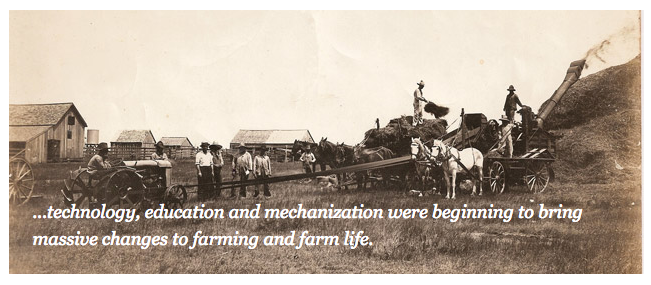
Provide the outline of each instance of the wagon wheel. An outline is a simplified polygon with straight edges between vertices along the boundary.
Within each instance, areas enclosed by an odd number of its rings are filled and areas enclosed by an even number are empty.
[[[90,175],[87,171],[83,171],[78,174],[74,179],[71,185],[67,186],[72,197],[71,198],[70,204],[75,204],[75,208],[90,208],[91,204],[91,199],[95,199],[92,194],[92,191],[86,183],[90,183]]]
[[[492,193],[496,194],[500,194],[504,192],[506,188],[506,170],[503,164],[499,161],[495,161],[490,167],[489,174],[489,185]]]
[[[164,203],[166,208],[171,209],[175,209],[182,208],[187,200],[187,192],[184,186],[180,185],[173,185],[166,189],[164,196]]]
[[[104,180],[101,186],[103,186],[103,200],[108,208],[139,208],[141,203],[144,199],[144,187],[140,178],[134,171],[126,170],[120,170],[112,173],[108,179]]]
[[[15,158],[10,160],[9,165],[9,197],[10,203],[20,206],[28,202],[32,195],[34,187],[34,176],[32,168],[27,161],[21,158]]]
[[[550,179],[550,175],[551,171],[550,166],[546,163],[542,162],[538,162],[532,161],[526,167],[526,173],[524,179],[530,192],[537,193],[542,193],[546,188]]]

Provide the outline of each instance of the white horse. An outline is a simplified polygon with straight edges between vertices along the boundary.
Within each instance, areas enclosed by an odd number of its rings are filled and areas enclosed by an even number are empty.
[[[482,184],[483,174],[483,156],[481,152],[474,148],[467,148],[460,151],[453,147],[447,146],[440,140],[434,140],[432,148],[432,158],[441,163],[444,171],[444,175],[447,186],[447,194],[446,199],[450,199],[450,186],[452,186],[452,199],[456,199],[456,176],[458,172],[465,172],[464,165],[469,172],[476,168],[479,176],[479,186],[480,190],[479,195],[483,194]],[[472,195],[476,195],[476,180],[472,173],[468,173],[473,177],[473,186]],[[449,176],[453,177],[452,178],[451,184]]]

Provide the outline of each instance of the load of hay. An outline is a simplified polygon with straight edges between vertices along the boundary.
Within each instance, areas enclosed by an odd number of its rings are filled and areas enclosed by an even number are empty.
[[[410,154],[411,137],[420,137],[424,142],[439,138],[446,133],[447,121],[443,119],[432,119],[434,120],[425,119],[423,124],[413,127],[412,122],[413,116],[401,116],[403,117],[393,119],[383,128],[369,130],[365,133],[366,141],[364,145],[369,148],[374,147],[383,146],[388,148],[398,155],[406,155]]]

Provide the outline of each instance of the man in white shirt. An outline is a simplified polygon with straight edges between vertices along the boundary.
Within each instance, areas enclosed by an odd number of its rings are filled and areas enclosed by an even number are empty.
[[[256,179],[265,179],[271,176],[271,172],[270,159],[266,154],[266,146],[262,145],[258,156],[257,154],[253,162],[253,174]],[[263,183],[264,192],[264,196],[267,198],[271,197],[268,183]],[[255,185],[255,192],[254,197],[257,197],[259,194],[259,185]]]
[[[414,113],[413,120],[412,124],[414,127],[423,123],[423,112],[424,106],[427,102],[427,101],[423,96],[422,89],[423,89],[425,85],[423,81],[421,79],[420,83],[417,83],[419,87],[414,91],[414,103],[413,101]]]
[[[250,171],[253,169],[253,164],[251,156],[249,152],[248,153],[244,143],[240,143],[239,148],[239,152],[233,159],[232,166],[233,170],[235,170],[239,177],[240,181],[247,181],[249,176]],[[246,186],[242,185],[240,189],[240,197],[246,197]],[[235,197],[234,189],[232,189],[231,197]]]
[[[306,173],[312,173],[313,168],[313,164],[317,161],[314,155],[311,150],[311,147],[308,145],[305,152],[301,155],[300,160],[303,164],[304,169]],[[307,179],[307,182],[311,181],[311,179]]]
[[[512,158],[513,154],[513,145],[512,132],[514,125],[508,117],[504,115],[500,119],[502,122],[500,136],[500,141],[498,150],[502,152],[504,156]]]
[[[197,170],[198,184],[198,192],[199,200],[204,201],[208,195],[209,196],[211,192],[213,180],[213,172],[212,168],[213,162],[213,158],[210,152],[208,152],[208,148],[210,144],[207,142],[201,142],[201,151],[196,154],[195,161],[196,166]]]

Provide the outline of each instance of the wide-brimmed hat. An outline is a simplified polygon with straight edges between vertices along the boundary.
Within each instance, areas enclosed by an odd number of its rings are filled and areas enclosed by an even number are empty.
[[[208,147],[211,145],[207,142],[202,142],[200,146],[203,147],[205,146]]]
[[[425,85],[423,81],[422,80],[418,83],[417,84],[417,85],[422,86],[424,86]]]
[[[98,144],[97,149],[98,151],[107,149],[109,148],[107,143],[105,142],[100,142],[102,143]]]
[[[160,142],[157,142],[155,146],[158,148],[164,148],[164,143],[162,141],[158,141]]]
[[[502,121],[506,121],[510,122],[510,121],[506,115],[501,115],[501,116],[500,120]]]
[[[506,90],[509,91],[516,91],[513,85],[510,85],[508,89]]]
[[[245,143],[241,142],[239,145],[239,148],[246,148],[246,147]]]
[[[210,144],[211,149],[213,146],[217,148],[222,148],[222,145],[217,142],[218,141],[213,141],[211,145]]]

